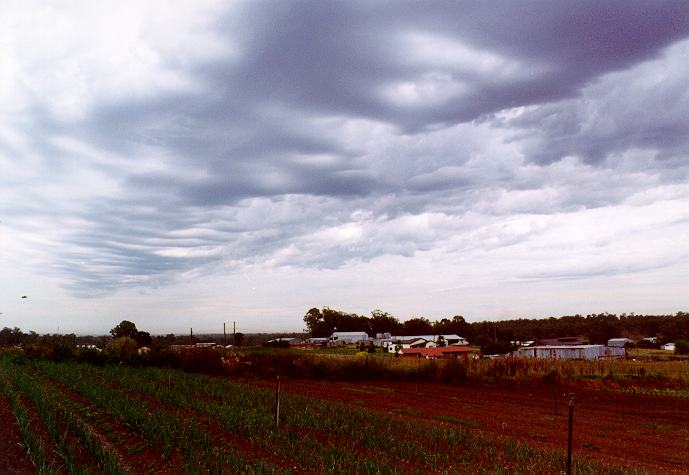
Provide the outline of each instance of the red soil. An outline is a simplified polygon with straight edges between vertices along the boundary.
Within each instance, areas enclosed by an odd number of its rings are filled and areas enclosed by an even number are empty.
[[[584,456],[597,460],[606,465],[645,469],[652,472],[675,473],[689,473],[689,400],[685,398],[647,396],[563,386],[559,388],[558,414],[555,414],[554,391],[553,386],[538,384],[526,386],[449,386],[420,383],[418,395],[414,383],[384,382],[343,382],[283,381],[282,387],[285,392],[331,400],[341,400],[359,409],[389,412],[398,416],[432,421],[439,424],[447,424],[438,420],[437,416],[449,416],[465,427],[503,438],[518,440],[534,446],[567,450],[567,400],[562,393],[575,393],[573,456]],[[272,387],[273,383],[254,380],[248,384]]]
[[[35,473],[35,469],[23,445],[20,429],[6,399],[0,395],[0,427],[2,427],[0,433],[0,473],[6,474],[26,474]]]

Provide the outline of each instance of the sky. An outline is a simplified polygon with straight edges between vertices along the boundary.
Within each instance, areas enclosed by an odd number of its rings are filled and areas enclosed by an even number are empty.
[[[368,1],[54,1],[2,0],[0,10],[0,325],[47,333],[103,334],[125,318],[152,333],[222,332],[223,321],[243,332],[301,331],[307,309],[325,306],[362,315],[380,308],[404,320],[416,315],[434,319],[461,314],[469,321],[595,313],[672,313],[689,310],[689,7],[688,1]]]

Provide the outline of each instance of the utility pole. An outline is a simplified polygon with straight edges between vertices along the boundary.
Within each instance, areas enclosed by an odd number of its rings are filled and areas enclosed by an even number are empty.
[[[236,321],[233,321],[233,345],[237,346],[236,345]]]
[[[193,328],[190,327],[190,345],[193,345]]]
[[[226,322],[224,322],[223,325],[223,346],[227,346],[226,335]]]

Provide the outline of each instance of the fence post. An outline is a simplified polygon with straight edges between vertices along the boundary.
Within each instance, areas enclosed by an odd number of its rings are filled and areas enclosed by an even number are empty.
[[[567,475],[571,475],[572,471],[572,450],[573,428],[574,399],[574,396],[572,396],[569,402],[568,409],[569,409],[568,418],[568,446],[567,463],[567,467],[566,471]]]
[[[278,428],[279,426],[280,400],[280,377],[278,374],[277,377],[276,389],[275,402],[275,427]]]

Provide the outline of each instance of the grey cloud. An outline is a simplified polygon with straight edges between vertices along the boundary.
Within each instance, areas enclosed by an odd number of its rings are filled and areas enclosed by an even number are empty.
[[[688,77],[685,66],[689,50],[689,42],[685,41],[667,52],[667,57],[624,72],[611,75],[583,90],[579,98],[560,101],[531,110],[509,123],[516,131],[520,128],[529,133],[516,135],[524,140],[524,153],[529,160],[541,164],[551,163],[569,155],[577,156],[587,163],[615,167],[621,160],[619,155],[631,150],[648,150],[657,159],[650,165],[660,171],[666,168],[673,169],[676,178],[682,179],[681,169],[686,167],[686,157],[689,152],[689,99],[685,93]],[[639,167],[648,167],[647,163],[639,162]]]
[[[72,289],[85,294],[135,285],[162,285],[181,272],[233,262],[265,259],[292,245],[303,252],[282,262],[310,266],[336,267],[354,259],[368,260],[383,254],[413,255],[417,250],[428,250],[462,227],[455,221],[436,232],[400,235],[391,228],[399,217],[432,211],[459,217],[476,208],[489,215],[511,212],[553,212],[579,206],[599,206],[622,198],[626,193],[600,193],[605,187],[595,180],[579,194],[567,188],[557,202],[531,203],[501,211],[491,200],[505,191],[540,189],[544,183],[571,188],[565,176],[548,176],[548,165],[571,153],[597,164],[632,146],[651,148],[669,162],[687,151],[686,102],[680,82],[637,101],[637,110],[652,111],[641,122],[620,96],[606,99],[607,82],[597,87],[595,81],[659,56],[664,48],[689,34],[689,10],[684,2],[500,2],[496,3],[452,2],[381,4],[366,2],[250,2],[240,17],[218,18],[214,28],[239,44],[239,57],[192,65],[191,71],[204,87],[195,91],[98,103],[82,122],[68,123],[51,118],[38,97],[27,126],[35,152],[44,158],[45,173],[62,174],[61,168],[78,167],[81,158],[70,156],[50,142],[50,137],[67,135],[120,158],[114,162],[85,164],[109,176],[126,198],[101,194],[78,215],[88,224],[69,230],[54,270],[70,279]],[[428,34],[518,63],[524,69],[520,74],[487,72],[411,56],[399,39],[410,33]],[[519,144],[527,160],[540,166],[527,174],[518,158],[497,156],[474,141],[462,148],[462,134],[434,137],[433,132],[471,121],[494,128],[485,134],[527,135]],[[417,81],[432,73],[468,86],[461,96],[395,105],[380,92],[392,84]],[[318,129],[319,118],[368,119],[391,125],[380,148],[337,140],[337,130]],[[370,230],[361,242],[339,244],[308,241],[311,232],[348,223],[356,210],[370,210],[380,230]],[[603,135],[581,130],[592,109],[612,116],[618,129]],[[517,106],[531,106],[534,110],[513,121],[499,121],[493,113]],[[141,172],[134,166],[149,159],[154,154],[163,167]],[[178,232],[191,227],[209,231],[192,239]],[[409,137],[422,137],[429,142],[411,146]],[[169,248],[180,250],[178,257],[161,252]],[[204,250],[214,248],[221,254],[203,255]],[[246,209],[259,209],[254,217]]]

